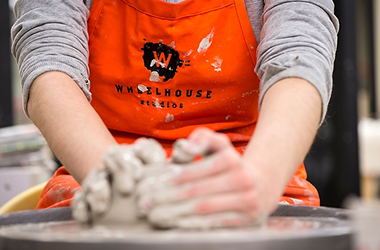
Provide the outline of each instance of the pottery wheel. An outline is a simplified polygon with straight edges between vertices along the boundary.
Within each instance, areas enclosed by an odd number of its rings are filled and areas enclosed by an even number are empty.
[[[314,208],[287,206],[280,206],[278,210],[271,216],[265,224],[259,227],[202,231],[166,230],[157,230],[144,223],[140,223],[121,227],[108,227],[100,226],[88,227],[71,220],[69,208],[46,211],[32,211],[0,217],[0,245],[0,250],[22,250],[26,249],[41,250],[67,250],[98,250],[103,249],[110,250],[133,249],[146,250],[155,249],[176,250],[205,249],[210,250],[239,249],[279,249],[284,250],[311,249],[353,249],[351,242],[353,232],[351,224],[343,210],[323,208]],[[54,212],[60,218],[54,218]]]

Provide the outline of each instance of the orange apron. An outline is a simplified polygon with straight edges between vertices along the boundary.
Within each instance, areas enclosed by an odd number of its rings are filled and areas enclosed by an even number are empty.
[[[159,0],[94,0],[88,24],[90,55],[92,105],[119,143],[131,143],[137,138],[143,136],[157,138],[169,152],[174,140],[187,137],[195,127],[204,126],[227,135],[239,152],[243,152],[253,133],[258,116],[259,79],[255,73],[256,53],[257,44],[246,12],[244,0],[188,0],[175,4]],[[63,167],[53,177],[42,194],[39,208],[69,205],[72,197],[72,190],[80,187]],[[291,204],[319,205],[318,191],[306,180],[306,172],[302,163],[286,189],[280,202]],[[67,178],[72,178],[72,183],[67,185]],[[67,186],[71,187],[67,192],[62,192]]]

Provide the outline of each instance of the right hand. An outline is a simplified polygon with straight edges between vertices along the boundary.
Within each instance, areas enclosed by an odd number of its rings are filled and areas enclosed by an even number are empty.
[[[248,161],[237,152],[227,136],[205,128],[198,128],[192,132],[188,139],[182,142],[175,155],[185,156],[172,161],[183,164],[171,164],[167,166],[168,171],[164,175],[145,178],[138,183],[136,194],[138,207],[147,217],[149,223],[159,228],[206,229],[260,225],[278,205],[278,200],[282,190],[278,191],[273,189],[273,181],[272,176],[264,175],[260,168]],[[196,155],[203,155],[203,159],[192,160]]]

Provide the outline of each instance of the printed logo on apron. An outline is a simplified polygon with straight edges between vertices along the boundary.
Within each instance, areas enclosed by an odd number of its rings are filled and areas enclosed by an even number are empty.
[[[185,61],[181,60],[178,52],[173,48],[159,42],[160,43],[146,42],[143,48],[141,48],[144,52],[143,57],[144,65],[147,69],[151,71],[151,75],[149,80],[153,82],[161,82],[160,77],[164,77],[163,80],[165,82],[174,77],[177,71],[177,67],[190,66],[190,60]]]
[[[212,90],[199,88],[190,89],[180,88],[173,88],[167,85],[164,88],[158,85],[152,86],[146,83],[142,83],[135,87],[128,85],[115,84],[115,89],[117,93],[126,93],[131,94],[138,93],[141,99],[139,101],[140,105],[149,107],[160,108],[183,109],[185,104],[180,101],[184,98],[190,98],[197,99],[201,98],[212,99]],[[178,68],[190,66],[190,60],[182,60],[179,52],[175,48],[174,41],[168,45],[164,44],[161,42],[156,43],[152,42],[148,42],[144,39],[145,43],[141,49],[142,51],[142,62],[145,68],[151,72],[149,79],[149,82],[156,84],[166,82],[175,77]],[[154,100],[147,100],[144,96],[152,96]],[[187,57],[193,52],[191,50],[182,57]],[[170,100],[161,100],[163,99],[170,98]]]

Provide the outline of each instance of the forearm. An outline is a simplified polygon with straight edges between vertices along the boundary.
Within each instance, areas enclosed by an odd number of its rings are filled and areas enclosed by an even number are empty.
[[[11,30],[12,40],[12,52],[18,64],[22,89],[24,111],[29,117],[27,109],[30,88],[38,76],[46,72],[57,71],[63,72],[70,76],[82,90],[90,101],[91,95],[87,81],[89,73],[88,62],[88,46],[87,19],[89,15],[89,11],[82,1],[42,0],[36,0],[32,1],[24,0],[18,0],[15,5],[14,9],[16,20]]]
[[[277,192],[282,192],[284,188],[306,155],[314,139],[319,123],[322,109],[321,98],[315,87],[303,79],[297,78],[285,78],[272,86],[267,92],[263,100],[255,133],[243,157],[253,164],[258,166],[258,170],[263,172],[263,176],[270,176],[273,186]]]
[[[31,119],[41,131],[56,155],[78,182],[81,182],[90,170],[101,165],[103,156],[110,145],[116,144],[116,142],[100,118],[90,104],[81,90],[69,76],[60,72],[49,72],[37,77],[31,88],[28,106],[28,111]]]

